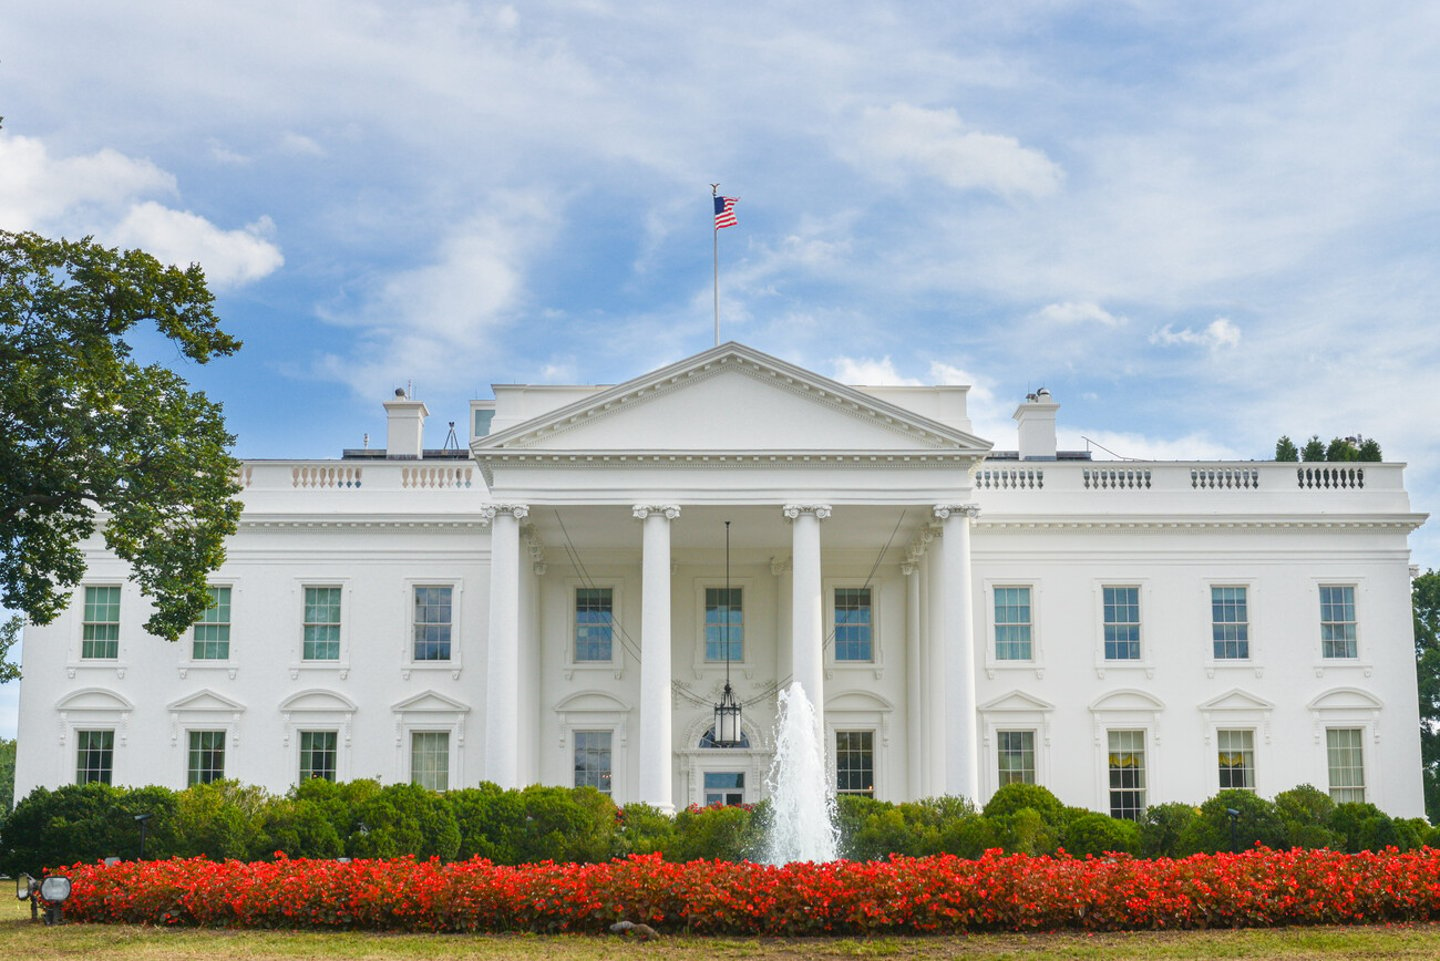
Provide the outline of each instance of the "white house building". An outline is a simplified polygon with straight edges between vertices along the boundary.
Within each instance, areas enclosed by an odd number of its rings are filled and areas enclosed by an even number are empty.
[[[1056,403],[1043,391],[1018,405],[1015,450],[998,450],[971,432],[964,387],[849,387],[732,342],[612,387],[505,386],[471,405],[468,450],[422,450],[425,405],[402,394],[389,401],[386,449],[347,451],[339,460],[246,462],[241,472],[245,513],[213,583],[215,606],[180,644],[145,634],[146,605],[122,564],[96,543],[71,608],[51,625],[26,630],[16,792],[90,779],[178,787],[223,776],[281,791],[307,777],[414,781],[440,789],[476,784],[593,784],[616,798],[668,807],[764,797],[778,690],[796,680],[819,706],[836,788],[896,800],[951,793],[983,801],[1008,780],[1043,783],[1067,803],[1131,817],[1159,800],[1198,801],[1227,786],[1270,795],[1303,782],[1410,817],[1423,814],[1407,537],[1425,518],[1411,511],[1400,464],[1098,461],[1056,448]],[[743,710],[739,743],[717,747],[716,711],[727,677]]]

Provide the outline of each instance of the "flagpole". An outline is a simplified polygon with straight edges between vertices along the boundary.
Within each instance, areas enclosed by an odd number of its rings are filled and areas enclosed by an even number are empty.
[[[719,345],[720,336],[718,298],[718,225],[712,223],[713,249],[714,302],[714,336],[715,346]],[[718,184],[712,184],[712,201],[718,194]]]

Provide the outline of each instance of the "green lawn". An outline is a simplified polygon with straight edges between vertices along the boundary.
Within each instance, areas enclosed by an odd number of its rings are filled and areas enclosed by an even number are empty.
[[[1440,925],[1355,928],[1297,928],[1268,930],[1102,934],[978,935],[969,937],[844,939],[754,939],[671,937],[647,944],[623,943],[618,938],[589,936],[444,936],[338,933],[183,930],[114,925],[67,925],[55,928],[30,924],[28,909],[7,890],[0,914],[0,957],[29,961],[53,958],[146,961],[266,961],[273,959],[555,959],[562,961],[600,961],[632,954],[642,958],[705,961],[723,959],[880,958],[915,959],[965,958],[970,961],[1057,961],[1068,959],[1135,959],[1139,961],[1205,961],[1209,959],[1440,958]]]

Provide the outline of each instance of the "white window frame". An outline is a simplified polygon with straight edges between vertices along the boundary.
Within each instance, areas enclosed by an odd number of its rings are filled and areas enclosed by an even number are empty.
[[[77,732],[81,730],[113,730],[115,735],[112,763],[112,784],[129,783],[121,780],[121,761],[128,743],[129,722],[135,706],[127,698],[114,691],[99,687],[88,687],[74,691],[60,699],[56,706],[61,726],[57,752],[48,752],[68,764],[69,775],[55,783],[74,783],[76,763]]]
[[[80,670],[93,677],[96,670],[113,671],[117,679],[124,679],[130,665],[127,656],[130,645],[124,643],[127,632],[127,611],[136,606],[132,601],[127,603],[127,593],[123,579],[97,578],[82,581],[76,592],[76,597],[69,610],[73,612],[73,623],[66,665],[67,679],[74,680]],[[120,616],[116,658],[82,658],[85,618],[85,589],[111,586],[120,590]]]
[[[745,785],[740,789],[741,799],[739,803],[743,805],[753,803],[752,786],[750,772],[747,766],[742,764],[723,764],[707,765],[701,764],[698,776],[698,787],[699,799],[696,803],[703,807],[707,805],[707,789],[703,780],[707,774],[728,774],[741,775]],[[732,749],[715,749],[717,752],[723,750],[727,752]]]
[[[396,743],[396,766],[394,776],[397,783],[411,783],[412,769],[412,734],[416,732],[445,732],[449,734],[448,790],[465,784],[464,759],[465,721],[471,708],[431,688],[418,693],[390,707],[394,719]]]
[[[182,643],[182,648],[179,653],[178,675],[181,680],[188,679],[190,670],[223,670],[232,681],[237,675],[240,664],[236,654],[237,649],[236,626],[236,611],[241,593],[238,583],[234,579],[211,580],[206,587],[219,589],[226,588],[230,590],[230,605],[231,613],[228,655],[227,659],[198,659],[193,656],[196,625],[192,625]]]
[[[555,708],[560,726],[559,757],[563,768],[551,783],[573,785],[574,769],[573,747],[575,731],[611,731],[612,798],[621,799],[630,797],[627,773],[628,765],[628,740],[630,708],[618,701],[611,693],[591,690],[576,692]],[[608,704],[603,708],[565,706],[583,702]]]
[[[85,733],[109,733],[111,737],[109,780],[101,783],[116,784],[116,758],[121,742],[120,733],[114,725],[110,724],[91,725],[75,724],[72,729],[71,769],[72,775],[68,783],[79,785],[79,766],[80,734]],[[88,781],[82,783],[94,783]]]
[[[999,789],[998,759],[999,731],[1031,730],[1035,733],[1036,784],[1048,787],[1051,777],[1050,764],[1051,722],[1054,706],[1022,691],[1012,691],[979,707],[982,727],[982,754],[984,758],[980,779],[982,796],[987,799]]]
[[[1094,610],[1094,653],[1097,678],[1103,679],[1108,671],[1143,671],[1147,679],[1154,678],[1155,668],[1150,632],[1154,609],[1150,582],[1147,578],[1117,577],[1096,578],[1093,582]],[[1105,655],[1105,616],[1104,593],[1105,588],[1136,588],[1139,607],[1140,658],[1136,659],[1107,659]]]
[[[1261,738],[1255,727],[1244,725],[1233,726],[1220,726],[1215,729],[1214,738],[1211,744],[1214,761],[1215,775],[1214,782],[1216,791],[1236,788],[1225,788],[1220,785],[1220,771],[1219,760],[1221,735],[1227,733],[1250,734],[1250,764],[1249,773],[1251,783],[1242,789],[1258,794],[1259,775],[1260,767],[1259,761]]]
[[[1102,787],[1104,802],[1099,811],[1114,816],[1111,802],[1110,769],[1109,757],[1110,753],[1110,735],[1120,733],[1139,733],[1141,737],[1141,754],[1143,761],[1144,785],[1140,789],[1144,799],[1139,812],[1134,820],[1138,823],[1153,802],[1155,796],[1155,787],[1153,781],[1153,766],[1155,739],[1152,731],[1146,726],[1118,724],[1106,728],[1104,742],[1101,746],[1103,759],[1103,782]]]
[[[1220,790],[1218,764],[1218,732],[1222,730],[1249,730],[1253,732],[1255,774],[1256,782],[1253,790],[1268,795],[1273,793],[1267,774],[1271,769],[1270,745],[1272,741],[1272,717],[1274,705],[1245,690],[1235,688],[1199,705],[1204,724],[1204,746],[1208,756],[1215,756],[1216,762],[1207,773],[1207,792],[1212,796]]]
[[[706,672],[718,671],[724,673],[725,660],[706,660],[706,648],[705,593],[707,588],[723,589],[727,586],[724,576],[695,578],[694,583],[695,611],[694,616],[696,643],[694,653],[694,668],[697,678],[703,677]],[[738,669],[752,673],[755,665],[754,634],[757,624],[752,616],[756,599],[754,577],[731,577],[728,587],[742,590],[742,622],[745,632],[742,646],[743,658],[729,661],[732,670]]]
[[[291,758],[291,767],[296,783],[299,782],[299,752],[300,732],[308,730],[335,730],[337,734],[336,782],[353,779],[351,756],[354,714],[358,708],[350,699],[333,690],[314,688],[295,692],[279,704],[284,727],[282,744]]]
[[[1315,617],[1314,640],[1315,661],[1318,665],[1328,668],[1343,668],[1362,667],[1369,669],[1367,645],[1361,626],[1363,619],[1362,613],[1365,606],[1363,579],[1351,577],[1312,578],[1311,607]],[[1323,629],[1321,591],[1325,587],[1350,587],[1354,597],[1354,620],[1356,653],[1354,657],[1328,657],[1324,655]]]
[[[1334,801],[1334,791],[1339,790],[1355,790],[1355,785],[1337,786],[1332,783],[1331,775],[1332,767],[1329,743],[1331,732],[1352,731],[1357,734],[1361,760],[1360,770],[1362,782],[1359,786],[1361,797],[1357,803],[1373,802],[1373,780],[1371,771],[1373,750],[1367,749],[1367,729],[1365,725],[1338,723],[1326,725],[1323,745],[1325,754],[1326,792]],[[1335,803],[1346,803],[1336,800]]]
[[[231,748],[232,734],[227,725],[210,725],[200,722],[195,724],[186,726],[182,740],[182,750],[184,761],[181,783],[186,788],[200,784],[213,782],[190,781],[190,743],[193,736],[198,734],[217,733],[221,735],[222,765],[220,776],[214,780],[235,779],[232,765],[233,753]]]
[[[1333,729],[1359,729],[1362,733],[1362,755],[1366,801],[1385,810],[1387,803],[1384,779],[1378,766],[1381,735],[1381,715],[1385,706],[1373,692],[1357,687],[1349,686],[1329,689],[1316,696],[1308,705],[1312,718],[1312,736],[1319,775],[1312,783],[1325,783],[1329,787],[1329,761],[1326,731]]]
[[[842,793],[876,799],[881,799],[881,775],[883,768],[883,749],[882,736],[879,724],[847,724],[841,723],[830,727],[827,747],[831,755],[829,778],[832,788],[838,796]],[[871,763],[873,779],[869,793],[848,791],[841,792],[838,783],[838,766],[839,756],[838,737],[841,733],[850,734],[854,733],[869,734],[871,738]]]
[[[569,783],[573,787],[581,787],[574,782],[576,777],[575,762],[575,750],[580,734],[608,734],[610,739],[609,751],[610,755],[610,785],[608,791],[601,790],[598,786],[590,785],[613,799],[615,799],[617,758],[618,753],[617,746],[618,737],[615,728],[604,726],[574,726],[568,732],[569,749],[568,762],[570,773]]]
[[[409,727],[406,732],[404,749],[406,758],[404,784],[419,784],[415,779],[415,739],[417,735],[443,735],[445,739],[446,775],[444,787],[436,787],[420,785],[428,790],[444,793],[454,789],[458,786],[454,776],[456,753],[453,733],[448,727],[419,725]]]
[[[857,669],[884,672],[884,651],[881,641],[881,585],[877,582],[866,583],[865,578],[835,578],[822,580],[822,593],[824,597],[824,636],[831,641],[825,645],[824,657],[826,670]],[[844,660],[836,658],[834,640],[837,628],[835,621],[835,593],[837,589],[857,589],[864,588],[870,590],[871,612],[871,658],[867,660]]]
[[[567,672],[578,671],[605,671],[618,673],[623,671],[626,665],[625,646],[623,642],[622,627],[624,623],[624,581],[620,578],[568,578],[564,581],[566,610],[565,622],[567,626],[564,642],[564,663]],[[579,589],[609,589],[612,593],[612,643],[610,660],[576,660],[575,655],[576,630],[578,625],[576,617],[576,594]]]
[[[295,612],[295,630],[290,667],[291,680],[298,679],[302,671],[335,671],[341,680],[347,679],[351,668],[350,659],[350,631],[355,612],[352,584],[350,578],[307,577],[294,579],[295,602],[293,608]],[[305,592],[307,588],[335,588],[341,591],[341,604],[338,657],[333,660],[308,660],[304,658]]]
[[[1044,678],[1043,653],[1041,644],[1040,609],[1041,586],[1037,581],[1027,581],[1021,578],[986,578],[983,583],[985,611],[985,669],[989,678],[994,679],[1002,671],[1033,671],[1037,679]],[[996,588],[1026,588],[1030,589],[1031,631],[1031,657],[1027,660],[1001,659],[996,656],[997,634],[995,618],[995,592]]]
[[[453,680],[459,680],[463,666],[462,630],[464,603],[463,581],[452,577],[411,577],[404,580],[404,639],[401,653],[402,679],[409,680],[412,672],[448,672]],[[418,660],[414,658],[415,593],[418,588],[447,588],[451,590],[450,658],[445,660]]]

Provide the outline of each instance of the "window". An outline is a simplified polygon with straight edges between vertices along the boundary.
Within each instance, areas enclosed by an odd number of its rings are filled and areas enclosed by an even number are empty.
[[[612,789],[612,731],[575,731],[574,736],[574,783],[576,787],[591,786],[606,794],[610,794]]]
[[[1105,660],[1137,660],[1141,658],[1140,643],[1139,587],[1103,587]]]
[[[836,588],[834,592],[834,658],[838,661],[857,661],[868,662],[873,660],[873,612],[870,588]]]
[[[435,660],[446,661],[451,659],[452,586],[416,586],[414,590],[413,659],[417,661]]]
[[[857,794],[874,796],[874,752],[872,731],[837,731],[836,739],[837,794]]]
[[[337,733],[333,731],[300,731],[300,750],[299,777],[301,781],[316,779],[336,781],[337,743]]]
[[[704,794],[704,806],[714,805],[735,806],[744,804],[744,772],[705,772],[703,776]]]
[[[1348,585],[1321,585],[1320,589],[1322,658],[1354,658],[1358,656],[1356,636],[1355,597],[1355,587]]]
[[[575,592],[575,637],[574,660],[578,662],[609,662],[613,660],[614,606],[613,588],[577,588]]]
[[[93,782],[112,784],[113,764],[114,732],[110,730],[82,730],[76,732],[77,748],[76,783],[81,785]]]
[[[304,618],[302,659],[319,661],[339,659],[342,589],[338,587],[306,587]]]
[[[742,588],[705,588],[705,660],[710,661],[742,661],[744,657],[744,624]],[[729,651],[727,658],[726,645],[728,639]]]
[[[231,610],[231,587],[207,587],[210,598],[210,605],[195,625],[193,631],[192,658],[196,660],[228,660],[229,654]]]
[[[1003,731],[997,731],[998,771],[998,786],[1014,783],[1036,784],[1034,737],[1034,731]]]
[[[121,588],[117,586],[94,586],[85,588],[81,657],[85,659],[118,659],[118,648]]]
[[[1218,730],[1217,734],[1219,789],[1238,789],[1255,790],[1254,733],[1250,730]]]
[[[1329,778],[1329,794],[1336,803],[1365,802],[1365,789],[1362,730],[1357,728],[1326,729]]]
[[[1249,653],[1247,588],[1241,586],[1211,587],[1212,603],[1212,623],[1213,657],[1217,659],[1249,659]]]
[[[995,656],[996,660],[1032,660],[1032,643],[1031,589],[1025,586],[995,587],[994,593]]]
[[[1111,817],[1138,820],[1146,807],[1145,734],[1143,730],[1120,730],[1108,732],[1109,805]]]
[[[225,777],[225,730],[191,731],[188,737],[189,744],[187,776],[187,785],[207,784]]]
[[[416,731],[411,733],[411,783],[433,791],[448,791],[449,745],[449,732]]]

